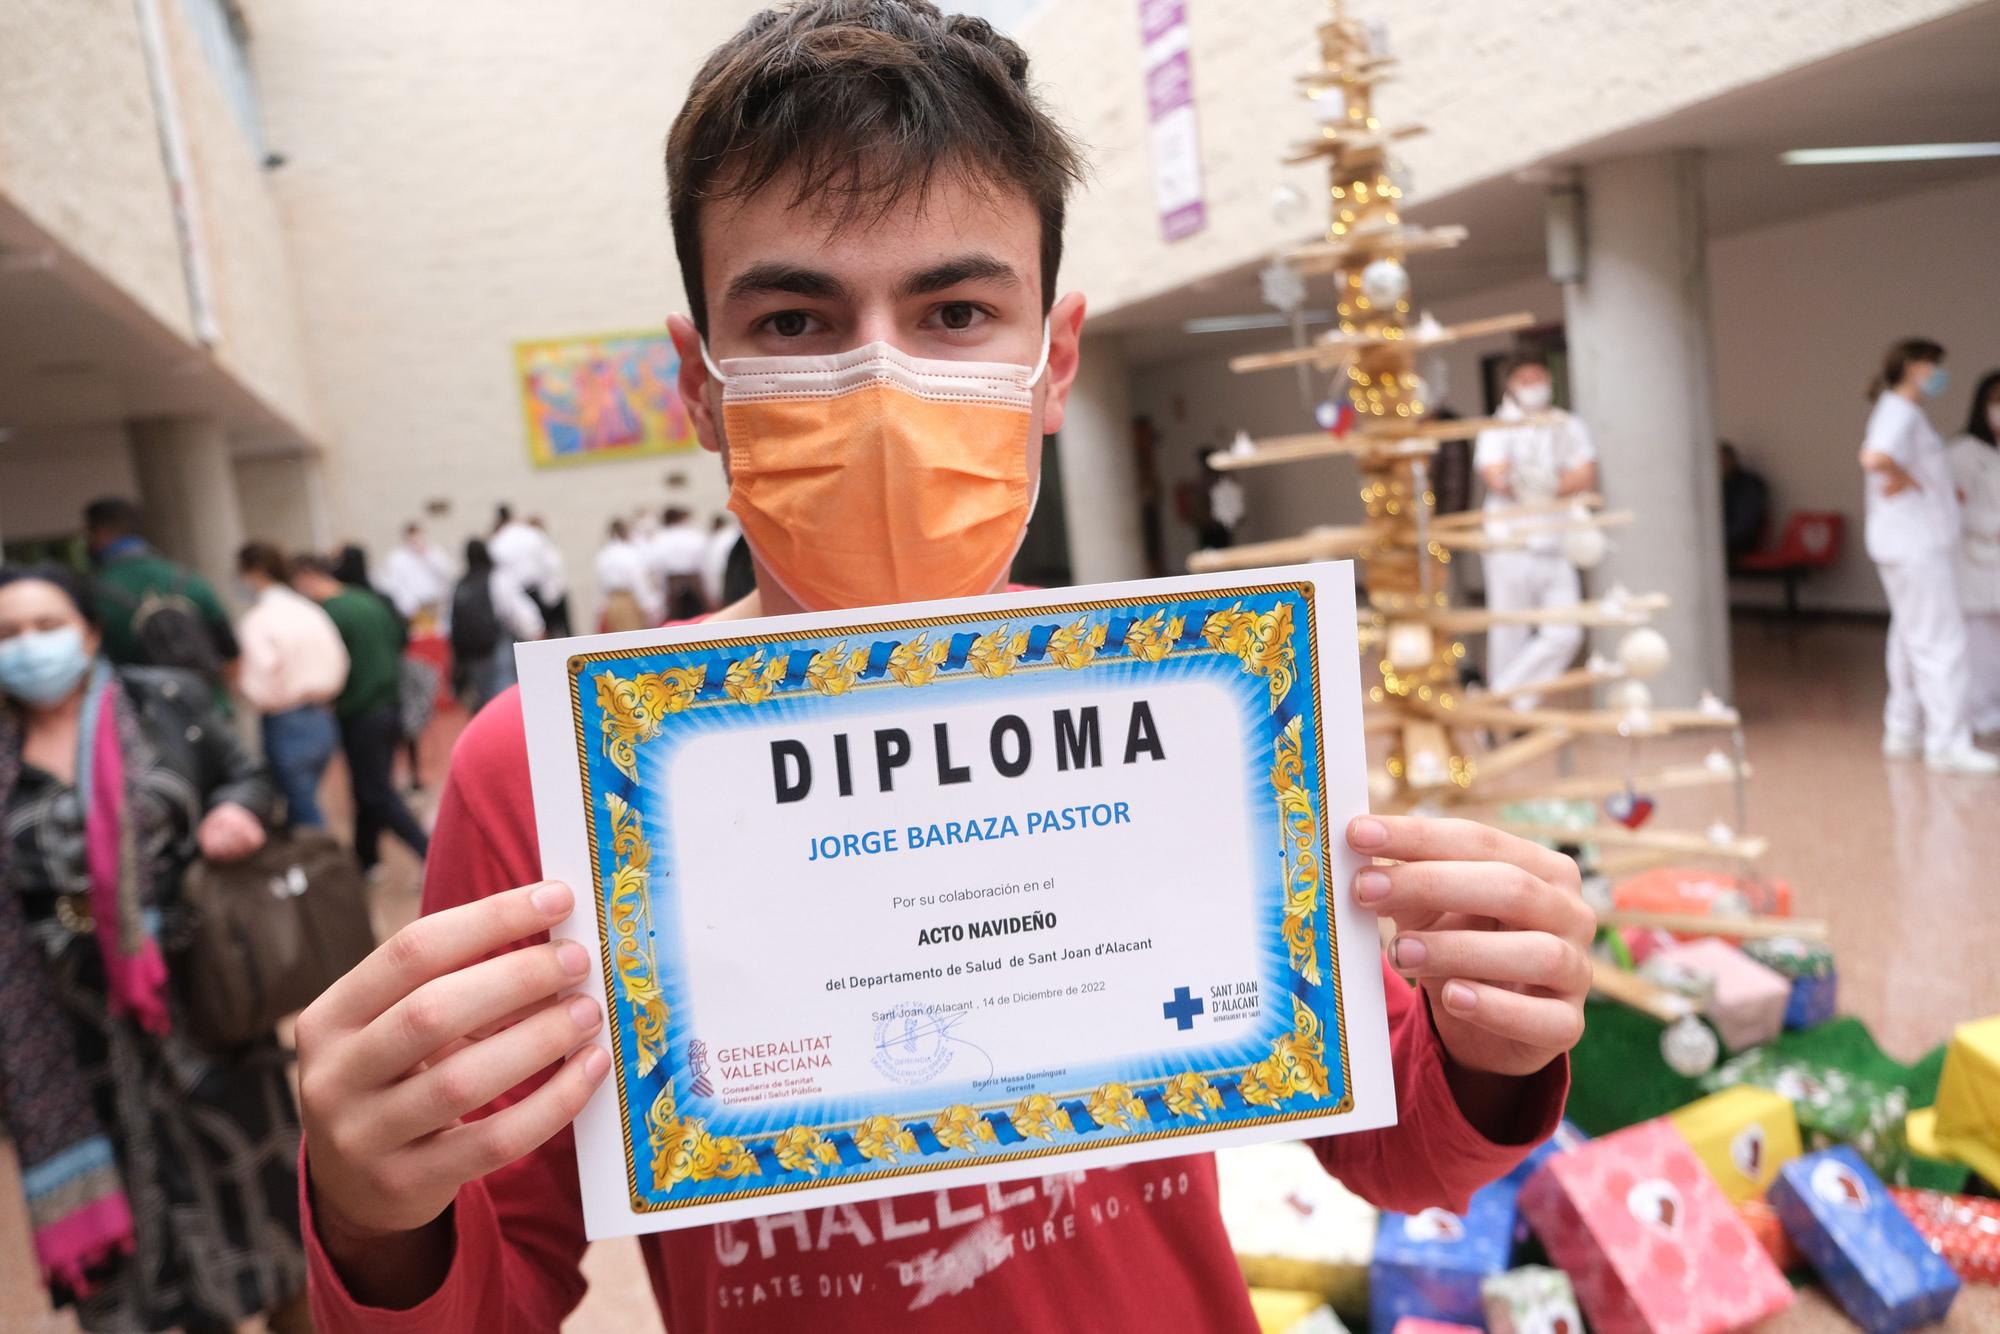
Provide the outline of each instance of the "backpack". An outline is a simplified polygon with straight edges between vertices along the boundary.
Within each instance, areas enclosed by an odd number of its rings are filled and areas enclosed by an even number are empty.
[[[185,580],[179,590],[150,590],[138,602],[131,621],[131,632],[145,664],[191,671],[212,682],[221,679],[223,665],[213,636],[199,608],[185,592]]]
[[[460,661],[472,661],[490,656],[500,644],[501,633],[491,594],[488,577],[468,577],[460,581],[452,594],[450,637],[453,656]]]

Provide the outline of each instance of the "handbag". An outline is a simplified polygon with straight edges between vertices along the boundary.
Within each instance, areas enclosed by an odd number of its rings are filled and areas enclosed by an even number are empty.
[[[181,898],[187,926],[175,973],[191,1039],[210,1049],[227,1049],[269,1034],[281,1018],[304,1008],[374,949],[365,881],[351,851],[325,830],[299,829],[273,836],[252,856],[228,863],[197,860],[183,878]]]

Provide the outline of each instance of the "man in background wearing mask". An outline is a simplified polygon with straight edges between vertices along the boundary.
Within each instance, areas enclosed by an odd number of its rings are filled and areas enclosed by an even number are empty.
[[[1597,488],[1597,455],[1583,422],[1552,403],[1552,378],[1545,360],[1526,354],[1511,362],[1505,381],[1505,396],[1494,417],[1523,424],[1482,431],[1475,444],[1474,465],[1485,485],[1487,510],[1540,505]],[[1575,606],[1582,596],[1578,571],[1561,553],[1561,537],[1551,530],[1528,538],[1526,546],[1492,551],[1484,556],[1487,607],[1495,613]],[[1579,626],[1548,623],[1540,626],[1498,624],[1488,632],[1487,685],[1496,692],[1554,677],[1567,669],[1584,643],[1584,633]],[[1486,525],[1489,535],[1504,539],[1511,532],[1509,523],[1494,518]],[[1516,696],[1516,706],[1531,709],[1537,700],[1531,696]]]
[[[1076,148],[1030,93],[1026,53],[978,19],[944,15],[927,0],[809,0],[753,19],[699,71],[667,142],[670,213],[690,313],[668,321],[681,363],[679,387],[703,446],[719,454],[755,565],[756,589],[717,620],[985,594],[1005,588],[1037,494],[1044,435],[1060,430],[1078,362],[1084,299],[1056,289],[1066,195],[1081,166]],[[608,1071],[595,998],[562,994],[585,980],[591,960],[574,942],[536,943],[579,902],[568,886],[536,883],[539,864],[520,701],[509,692],[485,709],[460,739],[438,819],[422,917],[331,989],[298,1020],[315,1319],[323,1334],[420,1328],[444,1333],[556,1329],[581,1297],[584,1236],[571,1122]],[[646,1236],[639,1242],[667,1328],[681,1334],[746,1331],[1195,1330],[1248,1333],[1257,1327],[1220,1215],[1214,1159],[1199,1153],[1181,1159],[851,1204]],[[1566,1053],[1579,1035],[1593,918],[1581,901],[1573,861],[1467,822],[1371,816],[1344,832],[1362,853],[1400,862],[1336,887],[1402,927],[1395,960],[1420,986],[1385,977],[1400,1125],[1313,1144],[1325,1168],[1386,1208],[1456,1208],[1554,1131],[1567,1085]],[[756,885],[715,883],[701,895],[755,895]]]

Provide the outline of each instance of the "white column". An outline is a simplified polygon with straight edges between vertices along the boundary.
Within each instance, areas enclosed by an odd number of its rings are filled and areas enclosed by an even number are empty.
[[[1673,647],[1673,663],[1653,687],[1657,703],[1676,706],[1691,703],[1703,687],[1730,693],[1730,643],[1712,386],[1710,318],[1701,159],[1694,151],[1678,151],[1591,164],[1583,172],[1585,252],[1582,280],[1565,285],[1565,304],[1574,406],[1599,444],[1602,489],[1609,508],[1635,510],[1636,523],[1612,532],[1616,548],[1595,573],[1598,594],[1619,582],[1634,592],[1665,592],[1673,605],[1653,620]],[[1613,653],[1621,631],[1598,635],[1601,650]]]
[[[234,583],[236,554],[247,538],[227,436],[220,424],[208,418],[158,418],[131,422],[132,458],[138,479],[146,536],[161,552],[200,571],[223,595]]]
[[[1109,335],[1083,338],[1079,371],[1071,389],[1058,449],[1073,577],[1080,584],[1146,577],[1138,471],[1132,443],[1131,410],[1126,362],[1121,341]]]

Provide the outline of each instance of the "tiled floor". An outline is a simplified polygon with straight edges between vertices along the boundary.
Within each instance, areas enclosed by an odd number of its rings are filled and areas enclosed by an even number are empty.
[[[1793,882],[1799,914],[1826,918],[1840,962],[1843,1005],[1869,1023],[1890,1053],[1909,1060],[1942,1040],[1956,1021],[2000,1010],[2000,914],[1990,902],[2000,889],[2000,779],[1933,778],[1919,764],[1886,764],[1878,753],[1882,630],[1873,624],[1831,623],[1790,630],[1747,621],[1736,630],[1737,690],[1756,776],[1750,785],[1748,827],[1773,841],[1766,870]],[[585,1260],[592,1290],[567,1329],[592,1334],[657,1334],[660,1325],[634,1244],[596,1245]],[[18,1195],[10,1163],[0,1170],[0,1331],[70,1330],[70,1323],[45,1317],[26,1265]],[[378,928],[391,930],[416,911],[415,864],[398,849],[377,900]],[[1656,824],[1700,829],[1716,819],[1735,820],[1727,794],[1663,795]],[[1644,767],[1701,755],[1707,744],[1662,742],[1634,758],[1622,743],[1578,758],[1584,768]],[[1806,1334],[1854,1328],[1810,1291],[1792,1311],[1765,1326],[1771,1334]],[[2000,1331],[2000,1289],[1968,1289],[1945,1330]],[[440,774],[449,737],[443,728],[427,742],[427,768]]]

